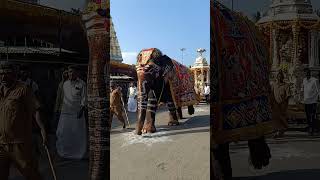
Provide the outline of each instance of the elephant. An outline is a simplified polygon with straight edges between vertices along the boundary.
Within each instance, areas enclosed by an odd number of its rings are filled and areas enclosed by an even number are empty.
[[[211,19],[210,34],[211,58],[210,68],[212,73],[210,75],[211,83],[211,115],[210,119],[211,125],[211,170],[213,179],[218,180],[232,180],[232,168],[229,150],[231,142],[247,141],[249,150],[249,158],[252,164],[255,169],[261,169],[269,165],[269,161],[271,157],[270,149],[266,141],[265,136],[273,133],[272,116],[270,97],[271,91],[269,80],[268,48],[264,44],[262,40],[262,36],[256,28],[254,24],[240,14],[234,12],[215,0],[211,0],[210,5],[210,13]]]
[[[181,108],[184,106],[188,106],[188,112],[190,115],[194,114],[194,107],[192,106],[199,102],[196,98],[192,73],[188,71],[188,68],[182,65],[165,55],[157,48],[151,48],[149,49],[145,49],[140,52],[137,57],[137,63],[136,67],[138,80],[138,108],[137,117],[136,134],[140,135],[143,133],[152,133],[156,132],[155,123],[155,117],[159,102],[166,103],[169,111],[169,120],[168,125],[171,126],[179,125],[178,117],[176,111],[178,110],[179,117],[182,118],[182,113]],[[180,69],[180,74],[176,72]],[[184,94],[180,91],[184,89]]]

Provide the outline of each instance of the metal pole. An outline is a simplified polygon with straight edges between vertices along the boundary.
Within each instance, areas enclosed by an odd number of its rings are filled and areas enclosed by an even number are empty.
[[[181,50],[182,54],[182,65],[183,63],[183,54],[184,56],[183,52],[187,49],[184,48],[179,49]]]
[[[234,9],[234,0],[230,0],[232,1],[232,12]]]

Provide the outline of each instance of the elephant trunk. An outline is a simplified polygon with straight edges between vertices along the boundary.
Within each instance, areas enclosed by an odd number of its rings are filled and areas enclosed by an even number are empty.
[[[146,116],[147,107],[148,99],[148,93],[150,89],[146,86],[146,81],[144,80],[144,76],[142,73],[138,73],[138,96],[137,100],[138,104],[137,118],[136,133],[137,135],[141,135],[142,134],[142,130]]]

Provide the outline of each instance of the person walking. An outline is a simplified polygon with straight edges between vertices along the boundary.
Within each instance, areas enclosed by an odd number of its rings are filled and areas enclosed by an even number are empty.
[[[287,116],[288,105],[289,99],[291,96],[290,89],[290,85],[284,82],[284,75],[282,71],[280,70],[277,75],[277,81],[271,85],[272,89],[271,99],[272,105],[272,115],[274,126],[274,128],[276,133],[274,137],[274,138],[281,137],[285,134],[284,133],[288,127]]]
[[[68,73],[69,79],[63,83],[63,101],[61,109],[61,113],[58,124],[56,134],[57,138],[56,145],[58,155],[63,158],[68,159],[84,159],[87,152],[87,130],[86,123],[84,115],[84,111],[86,106],[87,101],[86,86],[85,82],[79,78],[79,74],[78,67],[74,66],[68,66]]]
[[[63,87],[64,83],[68,80],[68,70],[66,67],[63,71],[61,80],[58,86],[56,97],[55,107],[54,111],[55,113],[55,117],[54,119],[56,123],[55,124],[55,129],[57,124],[57,123],[59,120],[61,112],[61,110],[63,102],[64,95],[63,92]]]
[[[125,120],[123,117],[123,107],[124,109],[121,99],[122,96],[121,91],[117,86],[116,84],[112,82],[110,86],[111,90],[110,97],[110,122],[109,126],[111,130],[113,115],[116,115],[118,120],[122,123],[124,130],[126,127]]]
[[[26,180],[40,180],[42,179],[38,170],[37,163],[32,154],[32,125],[33,117],[35,114],[35,121],[40,128],[43,142],[45,145],[47,142],[47,138],[45,129],[40,117],[40,106],[31,89],[22,82],[18,81],[17,76],[18,75],[16,65],[8,62],[0,62],[0,140],[0,180],[8,180],[10,173],[10,168],[13,163]]]
[[[205,83],[204,92],[205,98],[208,105],[210,103],[209,98],[210,100],[210,85],[209,87],[208,83]]]
[[[28,65],[21,65],[19,69],[19,81],[26,85],[27,86],[31,89],[36,99],[40,102],[40,93],[38,84],[31,78],[31,71]],[[33,123],[32,132],[33,150],[34,158],[37,158],[38,162],[42,153],[43,155],[44,153],[44,152],[41,145],[41,134],[40,129],[35,122],[34,120]],[[35,119],[35,116],[32,117]]]
[[[308,131],[310,135],[313,135],[314,134],[316,118],[316,113],[317,103],[319,95],[319,84],[318,79],[315,78],[311,76],[311,72],[309,68],[305,70],[306,76],[307,77],[303,79],[303,85],[301,89],[302,92],[303,90],[303,102],[305,105],[305,111],[308,124]]]
[[[137,110],[137,89],[132,81],[130,84],[130,86],[128,90],[128,111],[131,112],[136,112]]]

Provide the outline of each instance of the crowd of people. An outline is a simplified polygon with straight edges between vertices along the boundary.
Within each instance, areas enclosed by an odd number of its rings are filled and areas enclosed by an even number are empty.
[[[276,82],[271,84],[272,90],[272,96],[271,100],[272,104],[272,114],[274,125],[275,132],[274,138],[283,137],[285,132],[288,128],[288,123],[287,119],[288,115],[288,107],[289,99],[294,95],[290,88],[290,84],[286,83],[283,71],[279,70],[276,78]],[[298,93],[303,92],[303,98],[301,101],[302,105],[303,103],[308,126],[307,129],[309,135],[314,135],[315,132],[319,130],[317,126],[317,105],[319,101],[319,80],[311,75],[310,69],[305,69],[305,76],[306,76],[303,80],[302,86]]]
[[[0,179],[8,179],[11,164],[15,164],[18,169],[25,178],[31,180],[41,179],[38,170],[38,162],[41,149],[41,144],[47,145],[47,133],[41,115],[42,106],[39,99],[39,88],[36,82],[32,80],[30,70],[26,66],[22,66],[18,69],[16,64],[4,61],[0,65],[0,156]],[[55,107],[55,120],[57,125],[56,132],[56,151],[60,158],[69,159],[86,159],[88,154],[87,121],[86,111],[87,101],[86,84],[80,77],[78,66],[70,66],[63,70],[61,80],[58,86]],[[283,71],[279,71],[277,75],[276,82],[271,84],[272,90],[272,109],[274,126],[276,133],[274,137],[282,137],[288,128],[287,115],[288,103],[293,94],[290,88],[290,84],[286,83]],[[114,82],[110,82],[110,129],[114,114],[121,123],[123,128],[126,128],[126,121],[124,117],[124,111],[133,112],[137,112],[137,88],[133,82],[131,82],[127,92],[127,107],[123,99],[121,87]],[[310,69],[305,69],[306,76],[303,80],[301,91],[303,95],[302,103],[304,103],[309,135],[313,135],[318,129],[316,122],[317,105],[319,101],[319,80],[312,76]],[[210,101],[210,86],[206,83],[204,89],[204,95],[208,104]]]

